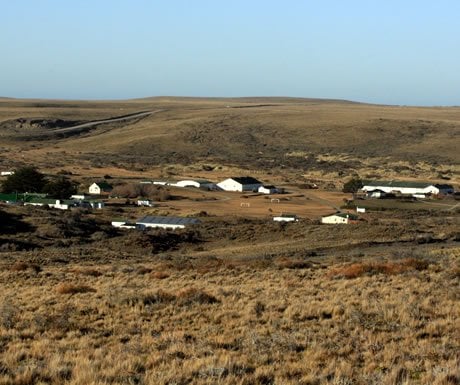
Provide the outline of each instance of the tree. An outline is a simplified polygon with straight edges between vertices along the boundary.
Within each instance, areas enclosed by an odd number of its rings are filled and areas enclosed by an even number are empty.
[[[8,176],[6,180],[2,183],[2,192],[7,193],[12,193],[16,192],[21,193],[27,193],[25,192],[34,193],[41,192],[43,189],[47,181],[44,175],[38,171],[35,167],[26,166],[15,170],[14,174]]]
[[[53,198],[60,199],[68,199],[72,195],[76,193],[78,184],[75,182],[65,177],[61,176],[56,179],[48,182],[43,188],[43,192],[47,194]]]
[[[343,188],[343,192],[348,193],[355,193],[360,189],[363,187],[363,183],[361,179],[359,178],[352,178],[344,184]]]

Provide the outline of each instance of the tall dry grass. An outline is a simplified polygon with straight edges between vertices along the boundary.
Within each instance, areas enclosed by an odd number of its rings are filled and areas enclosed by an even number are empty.
[[[36,274],[24,274],[8,268],[0,269],[0,385],[37,384],[307,384],[422,384],[451,385],[459,383],[459,334],[458,277],[455,273],[460,255],[460,248],[451,248],[431,253],[428,265],[422,261],[403,258],[384,262],[370,259],[351,265],[338,264],[333,258],[313,265],[299,259],[284,258],[271,264],[216,263],[203,269],[190,266],[186,269],[145,261],[141,264],[120,262],[92,267],[48,265]],[[168,277],[160,280],[154,273],[138,274],[139,269],[162,273]]]

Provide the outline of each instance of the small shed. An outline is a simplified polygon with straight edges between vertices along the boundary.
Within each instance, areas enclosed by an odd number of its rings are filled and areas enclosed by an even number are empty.
[[[149,207],[153,207],[154,205],[154,204],[151,200],[145,199],[139,199],[141,200],[137,200],[137,205],[140,206]]]
[[[272,185],[263,185],[258,188],[258,192],[260,193],[267,194],[276,194],[282,192],[278,188]]]
[[[292,214],[283,213],[282,215],[276,216],[273,217],[273,221],[280,222],[298,222],[299,220],[297,216],[298,215]]]
[[[331,215],[323,216],[321,219],[321,223],[326,224],[344,224],[357,223],[358,219],[360,219],[356,215],[348,213],[336,213]]]
[[[109,194],[112,192],[113,188],[111,185],[106,182],[94,182],[89,188],[89,193],[95,195],[100,195]]]

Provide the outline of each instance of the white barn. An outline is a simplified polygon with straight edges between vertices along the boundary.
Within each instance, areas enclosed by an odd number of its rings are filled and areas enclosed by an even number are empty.
[[[90,185],[89,189],[89,193],[93,195],[100,195],[105,193],[106,194],[110,193],[113,189],[111,185],[105,182],[97,182],[99,183],[94,183]]]
[[[219,183],[217,183],[217,187],[225,191],[236,191],[240,192],[247,191],[257,191],[263,184],[256,179],[252,177],[247,176],[245,177],[232,177],[225,180]]]
[[[386,194],[393,193],[405,195],[417,195],[421,196],[432,195],[437,195],[441,194],[445,195],[454,193],[453,185],[443,184],[435,184],[422,182],[400,181],[364,181],[362,191],[371,194],[378,191],[382,192]]]
[[[347,213],[335,213],[335,214],[324,216],[321,219],[321,223],[326,224],[344,224],[355,223],[358,221],[358,217],[356,215]]]

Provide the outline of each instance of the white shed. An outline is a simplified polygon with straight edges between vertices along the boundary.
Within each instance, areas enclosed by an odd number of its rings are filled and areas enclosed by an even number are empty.
[[[258,192],[260,193],[267,194],[276,194],[280,192],[280,190],[276,187],[272,185],[263,185],[258,188]]]
[[[111,222],[112,227],[127,229],[134,229],[136,228],[136,224],[123,219],[116,219]]]
[[[225,191],[237,191],[241,192],[246,191],[257,191],[263,184],[255,178],[246,176],[247,177],[235,177],[229,178],[217,184],[217,187]]]
[[[358,219],[357,215],[346,213],[335,213],[335,214],[324,216],[321,219],[321,223],[326,224],[343,224],[356,223]]]
[[[281,215],[273,217],[273,221],[280,222],[298,222],[299,220],[296,214],[281,214]]]
[[[95,195],[100,195],[105,193],[106,194],[110,193],[113,189],[111,185],[105,182],[100,182],[96,183],[93,183],[89,188],[89,193]]]

